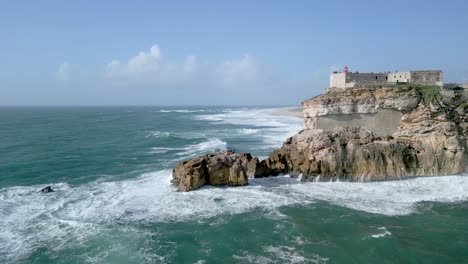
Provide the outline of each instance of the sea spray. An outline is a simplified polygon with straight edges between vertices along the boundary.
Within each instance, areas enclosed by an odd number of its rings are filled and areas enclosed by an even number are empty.
[[[302,182],[287,176],[251,179],[248,186],[234,188],[204,187],[192,193],[176,193],[171,184],[171,167],[179,160],[229,147],[264,157],[303,125],[299,118],[268,117],[271,109],[173,108],[177,110],[204,110],[196,112],[158,112],[169,108],[110,108],[61,108],[3,109],[2,128],[0,132],[0,146],[9,153],[0,157],[0,263],[174,263],[263,261],[280,263],[293,259],[303,263],[343,262],[352,258],[361,263],[377,263],[390,258],[401,258],[410,254],[423,262],[462,262],[466,257],[464,240],[468,185],[466,175],[420,178],[390,182],[357,183],[339,182]],[[213,114],[218,121],[201,120],[198,116]],[[56,192],[45,194],[38,192],[49,184]],[[427,243],[434,239],[441,242],[436,245]],[[383,226],[392,235],[384,235]],[[377,240],[371,236],[383,234]],[[164,133],[151,135],[151,131]],[[428,246],[436,250],[427,251]]]

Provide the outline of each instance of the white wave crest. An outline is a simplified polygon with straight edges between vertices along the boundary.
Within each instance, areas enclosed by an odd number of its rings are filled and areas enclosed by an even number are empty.
[[[170,133],[169,132],[165,132],[156,130],[157,131],[152,131],[147,133],[145,137],[156,137],[154,138],[161,137],[166,137],[170,136]]]
[[[228,147],[229,147],[227,143],[217,138],[211,138],[213,139],[199,143],[187,146],[183,148],[180,148],[181,152],[177,153],[178,156],[190,157],[197,154],[201,154],[208,151],[215,151],[228,149]]]
[[[379,232],[379,233],[371,235],[372,238],[382,238],[380,237],[390,236],[391,234],[390,230],[389,232],[385,227],[380,227],[378,228]]]
[[[307,258],[303,256],[303,252],[294,247],[286,246],[265,246],[261,248],[263,249],[264,255],[257,255],[251,254],[246,251],[242,251],[237,254],[235,254],[231,257],[241,263],[279,263],[313,263],[320,264],[328,262],[328,258],[324,258],[317,255],[313,255],[312,258]]]
[[[262,148],[273,148],[281,146],[284,140],[289,137],[294,135],[303,128],[303,120],[300,118],[288,116],[278,116],[272,115],[272,112],[277,111],[277,108],[273,108],[269,109],[252,109],[230,110],[225,110],[223,113],[196,115],[194,119],[207,121],[219,124],[230,124],[250,127],[237,130],[239,134],[256,134],[263,138]]]
[[[272,215],[280,215],[278,208],[288,205],[302,205],[322,201],[349,208],[377,214],[390,215],[401,215],[410,214],[416,211],[420,202],[459,202],[468,200],[468,175],[418,178],[401,181],[366,183],[348,183],[344,182],[322,183],[299,183],[297,179],[286,176],[251,179],[250,185],[242,187],[221,188],[206,186],[199,190],[186,193],[175,192],[170,183],[171,175],[169,170],[145,174],[135,179],[110,182],[98,181],[70,188],[66,183],[53,184],[52,188],[57,191],[47,194],[38,192],[42,186],[0,188],[0,256],[4,256],[12,262],[32,252],[43,243],[57,243],[52,246],[58,249],[63,246],[60,241],[71,235],[76,239],[87,239],[109,225],[137,222],[155,222],[192,221],[227,214],[237,214],[255,210],[263,210]],[[371,237],[380,237],[390,235],[388,230],[378,229],[382,232]]]
[[[259,132],[259,129],[250,129],[244,128],[242,129],[238,129],[238,131],[241,135],[242,134],[246,135],[255,134]]]
[[[223,114],[218,114],[216,115],[200,115],[196,117],[196,119],[201,120],[216,122],[221,121],[224,119],[220,116]]]
[[[164,147],[154,147],[147,153],[152,154],[163,154],[168,152],[172,150],[176,150],[174,148]]]
[[[152,147],[148,153],[151,154],[162,154],[166,153],[170,151],[177,151],[176,155],[182,157],[186,158],[194,156],[203,154],[207,152],[211,152],[228,149],[229,145],[225,142],[217,138],[212,138],[212,139],[183,147],[178,148],[164,147]]]
[[[178,113],[189,113],[204,112],[205,110],[200,109],[198,110],[194,110],[182,109],[168,110],[162,109],[160,110],[159,111],[159,112],[164,113],[173,113],[171,112]]]

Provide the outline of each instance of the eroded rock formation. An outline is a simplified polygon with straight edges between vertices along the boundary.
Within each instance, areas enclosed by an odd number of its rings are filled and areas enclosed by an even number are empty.
[[[255,174],[256,164],[258,164],[258,159],[253,157],[249,154],[239,154],[235,153],[231,150],[225,150],[215,153],[206,155],[189,160],[179,162],[173,170],[173,179],[172,181],[179,191],[188,191],[196,189],[204,185],[217,185],[240,186],[248,184],[248,177],[253,177]]]
[[[286,141],[280,149],[273,152],[265,163],[274,168],[283,167],[283,172],[295,176],[302,174],[304,180],[318,179],[327,180],[339,177],[345,180],[361,180],[365,181],[395,179],[407,176],[424,176],[457,174],[465,171],[467,164],[467,113],[463,101],[456,97],[447,104],[434,87],[395,87],[391,88],[350,89],[334,91],[309,99],[303,103],[307,127],[307,120],[321,115],[342,113],[343,117],[355,113],[368,113],[384,109],[394,109],[402,113],[400,122],[395,132],[390,135],[376,134],[364,127],[343,126],[329,131],[314,128],[313,120],[308,123],[309,129],[305,129]]]
[[[467,170],[468,121],[467,104],[459,95],[446,101],[434,87],[409,87],[365,88],[359,87],[345,90],[329,89],[326,93],[303,102],[306,128],[294,136],[286,140],[281,148],[272,152],[267,159],[259,161],[248,154],[236,154],[230,151],[208,155],[180,163],[174,170],[174,182],[180,191],[194,190],[204,184],[223,185],[246,185],[249,177],[258,177],[275,176],[285,172],[294,177],[301,175],[304,181],[337,179],[355,181],[373,181],[403,178],[409,176],[424,176],[457,174]],[[364,125],[359,127],[344,123],[334,129],[326,130],[317,128],[317,117],[331,115],[372,114],[382,109],[389,109],[400,112],[400,122],[391,134],[383,134]]]
[[[305,100],[302,104],[305,120],[304,119],[306,128],[316,128],[318,118],[322,116],[337,115],[362,114],[374,114],[383,109],[388,109],[398,111],[404,113],[410,111],[417,106],[421,98],[416,89],[408,87],[401,87],[397,88],[389,87],[357,87],[344,89],[336,88],[328,88],[324,94]]]

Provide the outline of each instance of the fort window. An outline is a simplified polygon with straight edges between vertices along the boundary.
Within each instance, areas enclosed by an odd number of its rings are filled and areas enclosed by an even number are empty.
[[[375,76],[375,79],[378,79],[378,76]]]
[[[385,77],[386,80],[388,80],[388,77]]]

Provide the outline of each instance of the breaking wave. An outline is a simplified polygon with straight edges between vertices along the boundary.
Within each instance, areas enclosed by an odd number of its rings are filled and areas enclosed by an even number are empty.
[[[199,190],[187,193],[176,192],[170,184],[171,170],[162,170],[155,172],[143,174],[133,179],[113,181],[99,180],[72,186],[65,183],[51,183],[54,193],[44,194],[38,192],[44,185],[6,187],[0,189],[0,262],[17,263],[45,245],[54,250],[62,250],[71,244],[79,245],[105,232],[113,233],[115,226],[130,230],[135,223],[161,223],[203,221],[212,217],[237,214],[254,211],[265,212],[269,215],[281,216],[280,207],[294,205],[306,206],[311,203],[322,202],[364,212],[383,215],[407,215],[420,211],[423,202],[441,202],[454,203],[468,200],[468,175],[436,177],[422,177],[399,181],[360,183],[337,182],[329,183],[301,183],[298,179],[285,176],[251,179],[248,186],[229,188],[205,186]],[[302,128],[302,120],[292,117],[271,116],[272,109],[244,110],[227,110],[211,115],[194,115],[195,118],[209,122],[240,125],[232,130],[241,135],[253,135],[262,139],[262,145],[277,147],[289,136],[293,135]],[[229,148],[228,144],[214,134],[203,136],[197,134],[192,137],[184,137],[184,143],[173,147],[163,145],[155,146],[157,140],[144,146],[152,153],[180,160],[210,152]],[[303,255],[288,246],[263,247],[265,253],[286,262],[294,259],[299,262],[303,261]],[[369,234],[372,238],[391,236],[391,232],[382,227]],[[145,135],[149,137],[165,137],[169,135],[161,131],[152,131]],[[242,253],[233,257],[239,260],[250,260],[253,256]],[[327,260],[317,256],[317,264]],[[180,109],[164,111],[201,111]],[[196,131],[192,133],[210,133]],[[177,135],[177,131],[170,134]]]
[[[203,112],[206,111],[201,109],[197,110],[194,110],[182,109],[168,110],[163,109],[159,110],[159,112],[164,113],[190,113]]]
[[[257,129],[252,129],[242,128],[244,129],[239,129],[238,131],[240,134],[249,135],[258,133],[260,131]]]
[[[174,148],[166,147],[154,147],[147,153],[152,154],[163,154],[168,152],[172,150],[176,150]]]
[[[181,151],[177,153],[178,156],[189,157],[190,157],[197,154],[204,153],[208,151],[216,151],[228,149],[228,147],[229,147],[227,143],[217,138],[214,138],[209,140],[178,149]]]
[[[157,131],[151,131],[146,134],[145,137],[156,137],[154,138],[163,137],[167,137],[171,135],[169,132],[160,131],[156,130]]]
[[[380,227],[378,228],[379,232],[379,233],[371,235],[372,238],[380,238],[392,235],[392,233],[385,228],[387,227]]]
[[[65,238],[71,234],[79,234],[78,240],[92,235],[109,225],[135,222],[166,222],[199,220],[225,214],[237,214],[255,210],[262,210],[279,214],[278,208],[289,205],[305,205],[319,201],[324,201],[337,205],[366,212],[385,215],[404,215],[416,212],[421,202],[458,202],[468,200],[468,175],[433,177],[423,177],[400,181],[365,183],[348,183],[344,182],[322,183],[300,183],[297,179],[286,176],[252,179],[249,186],[233,188],[217,188],[208,186],[196,191],[185,193],[175,192],[170,184],[171,174],[169,169],[157,172],[144,174],[135,179],[110,182],[97,181],[73,187],[65,183],[58,183],[51,186],[57,191],[44,195],[37,191],[44,186],[12,187],[0,189],[0,255],[17,258],[29,254],[43,242],[56,240],[66,244]],[[387,230],[379,229],[380,233],[373,235],[380,237],[390,235]]]
[[[263,142],[261,148],[272,148],[281,146],[284,140],[289,137],[294,135],[303,128],[303,120],[297,117],[283,116],[276,116],[271,113],[279,109],[253,109],[231,110],[226,110],[222,113],[210,114],[196,115],[194,119],[211,122],[217,124],[228,124],[244,126],[246,127],[238,130],[238,133],[246,135],[253,134],[260,136]]]
[[[213,138],[199,143],[188,145],[184,147],[152,147],[148,153],[153,154],[162,154],[166,153],[170,151],[177,151],[176,155],[180,157],[188,158],[196,155],[200,155],[209,152],[213,152],[221,150],[225,150],[229,148],[227,143],[217,138]]]

